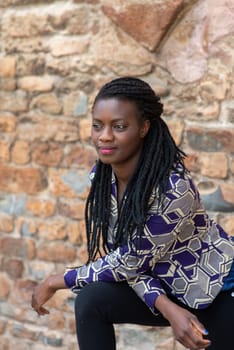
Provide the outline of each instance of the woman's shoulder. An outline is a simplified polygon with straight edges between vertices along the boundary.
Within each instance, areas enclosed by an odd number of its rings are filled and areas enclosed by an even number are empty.
[[[168,178],[168,185],[167,190],[174,190],[178,188],[184,189],[185,190],[191,187],[192,187],[194,191],[195,187],[195,185],[192,179],[191,175],[188,170],[184,169],[181,165],[179,165],[174,168],[171,171]]]

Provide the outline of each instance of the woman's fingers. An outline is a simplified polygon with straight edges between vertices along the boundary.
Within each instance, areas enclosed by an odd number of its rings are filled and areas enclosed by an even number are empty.
[[[40,315],[44,315],[49,313],[49,311],[45,308],[43,306],[44,302],[41,300],[43,300],[41,296],[40,295],[40,286],[36,286],[38,287],[35,287],[33,292],[32,297],[31,305],[34,310]]]
[[[195,318],[191,320],[191,322],[195,330],[200,333],[204,336],[207,336],[209,333],[205,328],[202,323],[201,324],[197,318]]]
[[[177,340],[183,345],[187,348],[193,350],[197,350],[204,349],[210,345],[210,341],[209,340],[204,338],[205,333],[207,333],[204,328],[202,324],[198,321],[194,315],[191,316],[191,314],[187,314],[188,317],[186,322],[183,323],[174,327],[174,332],[176,339]]]
[[[192,321],[191,319],[191,323],[189,328],[187,342],[188,340],[189,349],[195,350],[202,349],[203,349],[209,346],[210,344],[210,340],[204,338],[204,333],[205,329],[204,328],[197,319],[193,319]],[[195,322],[196,326],[195,328],[194,324]]]

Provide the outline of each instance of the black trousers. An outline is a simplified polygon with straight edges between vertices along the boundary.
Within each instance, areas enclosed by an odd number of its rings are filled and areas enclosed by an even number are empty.
[[[75,309],[77,336],[80,350],[112,350],[116,349],[115,337],[113,324],[127,323],[151,326],[169,326],[168,321],[161,315],[155,316],[128,285],[126,282],[115,283],[103,282],[96,282],[87,285],[81,290],[77,296],[75,304]],[[195,314],[209,332],[209,338],[211,341],[211,346],[207,349],[212,350],[234,350],[234,297],[231,296],[231,291],[227,292],[222,292],[218,295],[213,303],[208,308],[201,310],[197,310],[186,307],[189,311]],[[182,304],[173,299],[173,301],[182,306]]]

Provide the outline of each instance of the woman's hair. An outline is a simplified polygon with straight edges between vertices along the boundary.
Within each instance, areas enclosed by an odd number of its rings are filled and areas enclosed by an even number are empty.
[[[176,145],[172,137],[166,124],[161,117],[163,110],[163,106],[159,98],[147,83],[137,78],[129,77],[123,77],[111,81],[103,86],[95,98],[94,105],[100,100],[112,98],[131,101],[137,108],[138,113],[140,120],[150,120],[150,127],[148,132],[144,139],[144,144],[138,165],[133,176],[127,186],[125,193],[127,193],[122,204],[117,223],[114,247],[125,241],[127,236],[131,236],[134,230],[137,230],[137,236],[140,238],[146,219],[147,213],[152,203],[150,199],[154,189],[157,189],[158,203],[158,207],[161,203],[168,183],[169,172],[179,165],[183,174],[185,170],[183,159],[185,155]],[[110,214],[112,169],[110,164],[104,164],[98,159],[95,174],[87,200],[85,212],[89,261],[94,260],[99,252],[100,255],[102,248],[105,252],[109,252],[107,238]]]

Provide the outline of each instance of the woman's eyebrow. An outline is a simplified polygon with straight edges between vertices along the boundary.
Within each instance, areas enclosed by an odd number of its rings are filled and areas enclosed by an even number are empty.
[[[115,117],[117,118],[112,118],[111,121],[112,122],[124,121],[124,118]],[[102,120],[97,117],[93,117],[93,121],[97,121],[102,122]]]

